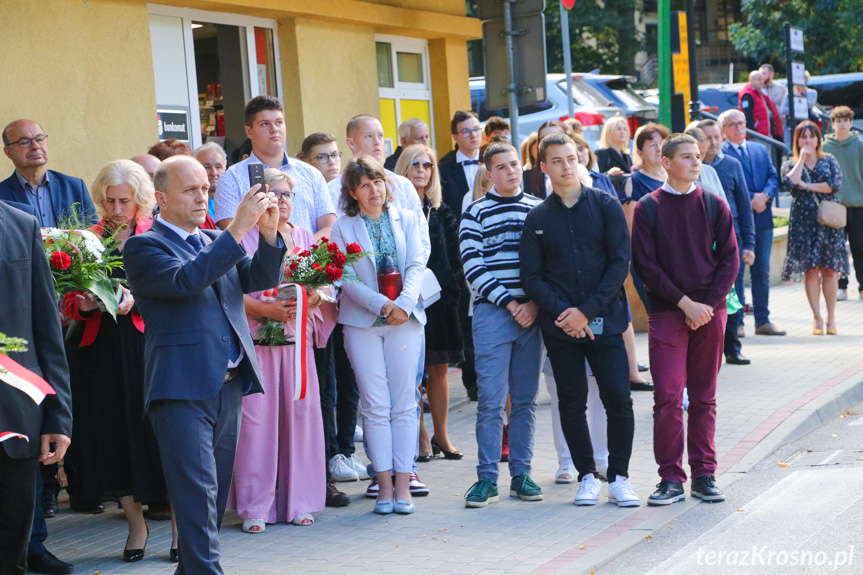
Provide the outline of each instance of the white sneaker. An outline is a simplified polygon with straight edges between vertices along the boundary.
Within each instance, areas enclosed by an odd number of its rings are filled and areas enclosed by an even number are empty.
[[[355,427],[355,431],[353,441],[356,442],[363,442],[364,438],[364,434],[363,429],[360,425],[356,425]]]
[[[359,480],[359,476],[357,472],[351,465],[346,457],[341,454],[337,454],[330,459],[328,466],[332,481],[341,482],[358,481]]]
[[[559,484],[565,484],[574,483],[576,475],[574,468],[574,464],[570,461],[561,463],[555,477],[555,482]]]
[[[838,289],[836,297],[837,301],[844,301],[848,299],[848,294],[846,289]]]
[[[430,491],[428,487],[420,480],[416,472],[412,472],[410,476],[409,490],[412,496],[425,496],[429,495]]]
[[[608,489],[609,503],[615,503],[620,507],[635,507],[640,506],[640,499],[635,493],[633,488],[625,476],[618,475],[615,481],[609,484]]]
[[[575,497],[574,503],[579,506],[590,505],[596,505],[601,489],[601,483],[592,473],[584,476],[581,482],[579,490]]]
[[[367,466],[358,459],[355,454],[351,454],[349,458],[348,456],[346,459],[350,467],[356,471],[359,479],[369,479],[368,471],[367,470]]]

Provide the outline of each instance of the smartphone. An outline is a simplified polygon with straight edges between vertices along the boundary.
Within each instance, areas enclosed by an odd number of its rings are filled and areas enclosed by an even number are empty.
[[[599,317],[589,322],[589,326],[593,335],[603,335],[604,322],[603,318]]]
[[[264,165],[261,163],[248,163],[248,172],[250,184],[250,188],[258,184],[261,186],[257,193],[265,193],[266,189],[264,183]]]

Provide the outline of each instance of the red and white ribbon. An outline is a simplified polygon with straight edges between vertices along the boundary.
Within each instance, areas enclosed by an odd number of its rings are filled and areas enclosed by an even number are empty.
[[[0,353],[0,380],[11,386],[20,390],[26,394],[38,405],[43,401],[46,395],[55,394],[55,390],[41,377],[35,373],[25,368],[6,355]]]
[[[0,443],[10,439],[16,438],[23,439],[29,443],[29,437],[23,434],[18,433],[9,431],[4,432],[0,432]]]
[[[294,401],[305,399],[307,391],[307,327],[308,307],[305,287],[299,284],[289,283],[279,287],[296,286],[296,311],[294,315],[295,340],[294,383],[294,393],[293,397]]]

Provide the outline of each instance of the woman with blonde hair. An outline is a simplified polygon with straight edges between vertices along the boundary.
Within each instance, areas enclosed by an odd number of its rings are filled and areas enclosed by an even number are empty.
[[[395,173],[408,178],[414,186],[423,204],[423,210],[428,222],[431,245],[431,251],[427,266],[434,274],[441,286],[441,300],[430,306],[426,311],[424,364],[429,377],[426,386],[434,429],[430,444],[425,429],[423,418],[420,418],[420,461],[427,461],[431,455],[442,453],[446,459],[460,459],[463,455],[449,441],[447,426],[449,403],[448,365],[464,362],[463,346],[458,311],[459,296],[464,277],[459,250],[458,229],[455,217],[447,206],[441,202],[440,180],[434,151],[425,145],[411,145],[403,151],[395,167]]]
[[[623,116],[616,116],[606,119],[600,137],[599,148],[596,152],[596,156],[598,172],[606,174],[611,178],[615,188],[619,190],[625,176],[629,175],[632,171],[633,160],[629,152],[631,134],[627,118]]]
[[[73,389],[73,435],[75,439],[67,456],[70,461],[70,478],[78,499],[119,500],[128,523],[128,536],[122,556],[124,562],[136,562],[143,559],[149,532],[143,513],[142,504],[168,504],[168,499],[158,449],[153,430],[146,418],[143,399],[144,357],[144,323],[135,306],[135,299],[127,288],[121,287],[122,293],[115,320],[102,311],[92,295],[76,292],[67,293],[62,300],[62,312],[76,322],[81,334],[74,342],[67,337],[67,343],[78,347],[78,369],[70,373]],[[89,230],[103,238],[113,237],[117,243],[113,255],[121,255],[126,239],[150,229],[156,200],[153,185],[147,171],[131,160],[118,160],[109,163],[100,170],[90,189],[95,208],[101,220]],[[176,524],[172,522],[171,560],[178,560]],[[112,279],[125,280],[124,268],[113,268]]]

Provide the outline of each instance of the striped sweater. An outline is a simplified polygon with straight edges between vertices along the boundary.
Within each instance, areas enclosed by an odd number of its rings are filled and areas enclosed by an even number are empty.
[[[520,192],[514,197],[503,197],[492,192],[470,204],[462,216],[459,239],[465,277],[477,295],[473,303],[491,303],[505,308],[513,300],[523,302],[528,300],[521,286],[520,278],[519,249],[523,225],[528,212],[543,200]]]

